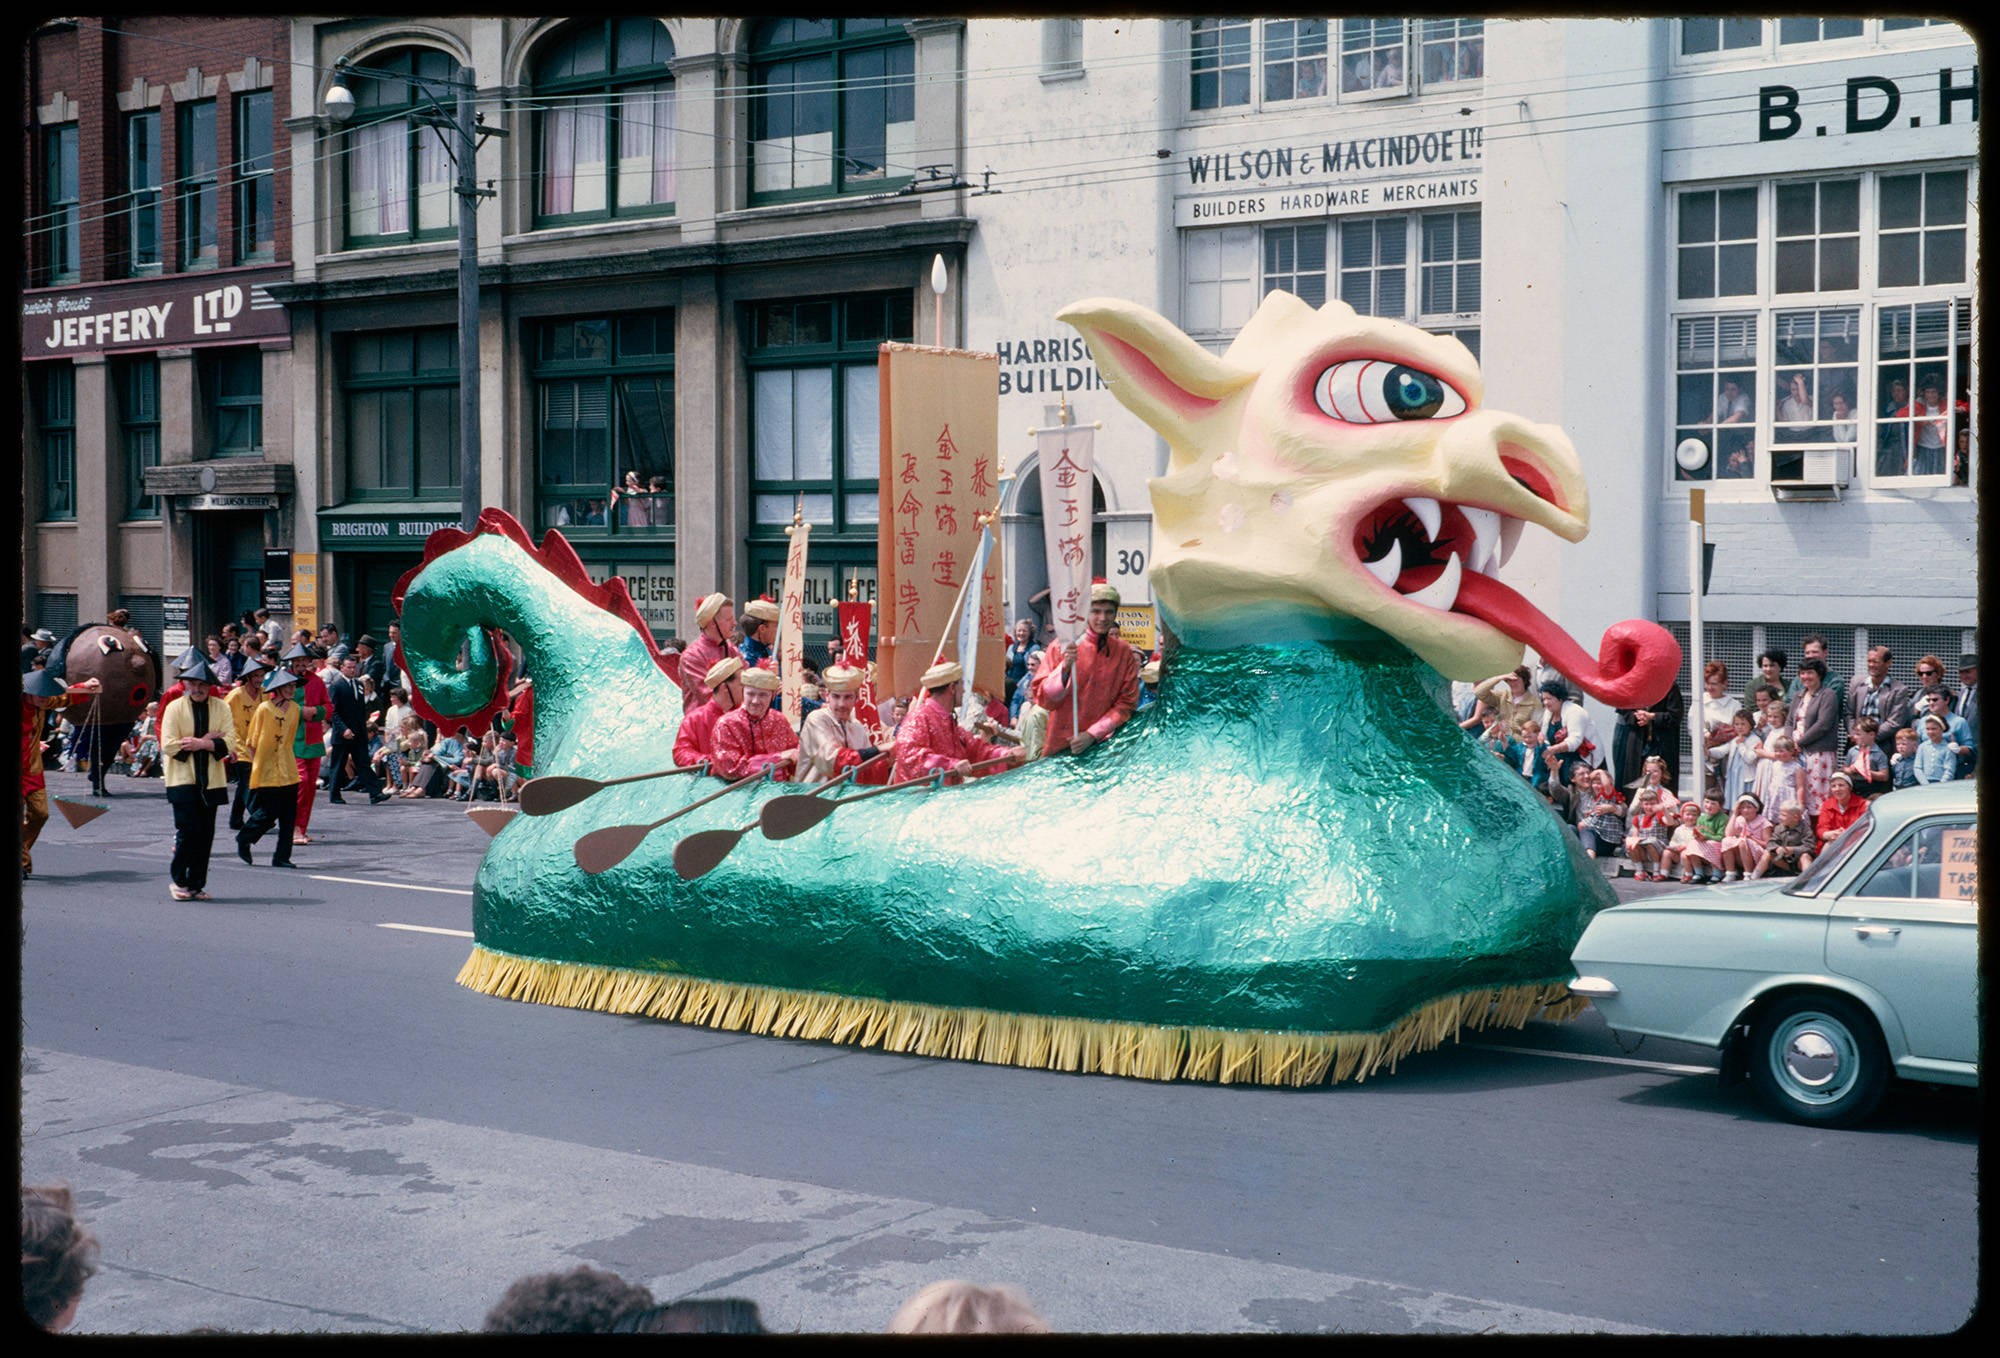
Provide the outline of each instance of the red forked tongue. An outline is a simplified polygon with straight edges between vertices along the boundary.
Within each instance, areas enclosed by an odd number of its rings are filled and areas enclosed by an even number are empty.
[[[1604,634],[1598,658],[1593,661],[1571,637],[1515,590],[1482,573],[1466,571],[1452,610],[1474,616],[1534,648],[1545,663],[1581,687],[1585,692],[1615,708],[1640,708],[1659,701],[1676,680],[1683,655],[1679,643],[1658,624],[1634,619],[1613,624]]]

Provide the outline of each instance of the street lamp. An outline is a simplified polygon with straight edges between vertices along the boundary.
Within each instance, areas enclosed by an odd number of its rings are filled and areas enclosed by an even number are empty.
[[[481,508],[479,425],[479,285],[477,271],[476,209],[479,199],[494,196],[495,190],[478,188],[475,178],[476,147],[484,137],[508,135],[505,129],[486,127],[473,110],[477,79],[471,67],[462,65],[447,83],[455,93],[454,110],[448,115],[430,88],[432,81],[412,72],[411,79],[423,89],[430,108],[413,116],[412,121],[451,133],[444,146],[456,165],[457,229],[458,344],[460,379],[461,529],[472,532]],[[355,98],[344,82],[350,68],[345,62],[336,64],[333,81],[324,98],[325,114],[336,123],[346,123],[355,111]]]

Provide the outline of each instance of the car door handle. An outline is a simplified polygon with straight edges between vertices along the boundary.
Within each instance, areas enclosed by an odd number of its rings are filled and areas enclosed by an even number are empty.
[[[1869,924],[1855,924],[1854,933],[1859,937],[1865,939],[1880,937],[1894,938],[1900,934],[1900,926]]]

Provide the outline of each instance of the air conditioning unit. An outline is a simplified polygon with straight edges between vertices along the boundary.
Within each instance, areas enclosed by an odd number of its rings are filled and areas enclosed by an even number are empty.
[[[1770,483],[1774,498],[1783,501],[1837,501],[1853,477],[1854,446],[1826,444],[1772,445]]]

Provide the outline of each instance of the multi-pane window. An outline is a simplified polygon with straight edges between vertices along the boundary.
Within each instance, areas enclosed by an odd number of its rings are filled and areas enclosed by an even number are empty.
[[[1701,63],[1761,54],[1776,57],[1796,56],[1798,48],[1817,43],[1843,43],[1858,48],[1881,41],[1902,45],[1908,36],[1924,29],[1952,27],[1945,20],[1901,18],[1878,19],[1783,17],[1772,20],[1709,17],[1678,19],[1678,56]]]
[[[1778,20],[1778,40],[1781,45],[1792,45],[1859,37],[1863,34],[1863,20],[1858,18],[1824,19],[1786,17]]]
[[[1328,25],[1324,19],[1298,19],[1294,20],[1265,20],[1263,26],[1263,99],[1266,104],[1321,96],[1327,92]]]
[[[1407,44],[1407,21],[1400,19],[1342,19],[1340,23],[1340,92],[1344,95],[1374,92],[1400,93],[1407,87],[1405,52]]]
[[[1675,350],[1677,447],[1692,441],[1700,443],[1707,456],[1700,461],[1675,459],[1674,468],[1676,479],[1707,482],[1716,478],[1747,479],[1755,476],[1757,316],[1753,314],[1708,314],[1678,318]]]
[[[1859,286],[1860,181],[1851,179],[1779,184],[1775,190],[1774,288],[1779,294],[1852,290]]]
[[[450,55],[433,49],[409,48],[369,57],[364,68],[348,72],[356,108],[343,138],[347,243],[353,245],[448,237],[455,230],[458,208],[454,186],[456,171],[449,154],[445,129],[421,119],[438,111],[449,115],[455,106],[457,67]]]
[[[675,85],[669,67],[675,53],[666,27],[655,18],[589,20],[563,31],[536,60],[533,77],[536,104],[537,218],[543,223],[662,213],[671,210],[675,194]]]
[[[1751,18],[1694,18],[1680,20],[1680,54],[1687,56],[1761,48],[1764,42],[1761,20]]]
[[[1676,345],[1676,412],[1669,442],[1676,479],[1751,478],[1809,484],[1803,468],[1885,485],[1969,485],[1973,459],[1972,300],[1974,213],[1967,169],[1856,172],[1822,179],[1682,190],[1674,207],[1678,266],[1673,298]],[[1749,309],[1740,313],[1714,312],[1716,298]],[[1815,448],[1845,449],[1834,459]]]
[[[240,263],[269,261],[275,255],[275,164],[273,97],[271,91],[259,90],[237,97],[235,108],[235,164],[233,168],[233,200],[236,261]]]
[[[257,456],[263,451],[262,400],[262,355],[256,348],[229,348],[204,351],[200,368],[208,401],[209,426],[213,437],[212,455],[218,457]]]
[[[76,516],[75,457],[75,388],[73,364],[66,360],[34,364],[42,474],[40,516],[42,520],[73,520]]]
[[[1879,199],[1878,244],[1878,283],[1889,288],[1965,282],[1967,275],[1967,173],[1962,170],[1883,175],[1878,179]]]
[[[123,456],[124,519],[158,519],[160,511],[158,497],[145,492],[143,480],[145,470],[160,463],[159,365],[157,355],[148,354],[116,359],[111,366],[116,396]]]
[[[751,307],[753,524],[768,528],[791,523],[795,505],[802,501],[805,521],[839,531],[870,528],[879,521],[879,384],[876,347],[884,341],[907,341],[913,333],[913,297],[907,292],[841,298],[763,302]]]
[[[759,23],[752,43],[751,184],[753,200],[774,201],[852,192],[877,192],[907,182],[914,172],[914,46],[899,21],[871,19],[775,19]]]
[[[536,329],[534,379],[538,411],[537,458],[538,512],[542,526],[605,527],[614,531],[651,530],[664,535],[674,528],[673,314],[667,311],[546,322]]]
[[[1188,333],[1208,342],[1226,341],[1250,318],[1264,295],[1282,288],[1316,307],[1325,304],[1330,278],[1340,299],[1360,313],[1401,320],[1460,339],[1477,356],[1482,263],[1480,211],[1473,209],[1380,217],[1354,217],[1183,232],[1183,323]]]
[[[127,268],[131,273],[153,273],[161,269],[160,234],[160,210],[162,182],[161,115],[157,109],[129,115],[125,122],[125,169],[127,193],[124,212]]]
[[[179,106],[177,189],[181,269],[214,268],[219,262],[219,191],[216,104],[211,100]]]
[[[1251,100],[1252,20],[1243,19],[1196,19],[1190,25],[1191,108],[1198,110],[1245,105]]]
[[[344,382],[346,461],[350,499],[449,498],[456,495],[461,478],[458,424],[459,382],[456,329],[438,328],[355,334],[347,337]]]
[[[43,140],[43,188],[40,206],[44,281],[54,283],[73,281],[80,275],[80,229],[81,225],[78,128],[74,123],[44,129]]]
[[[1683,192],[1678,201],[1677,296],[1685,300],[1754,294],[1757,289],[1756,274],[1758,217],[1756,188]]]
[[[1077,19],[1045,19],[1040,22],[1042,57],[1041,75],[1044,81],[1082,75],[1082,21]]]
[[[1483,19],[1424,19],[1420,25],[1420,69],[1423,82],[1428,85],[1478,79],[1483,76]]]

